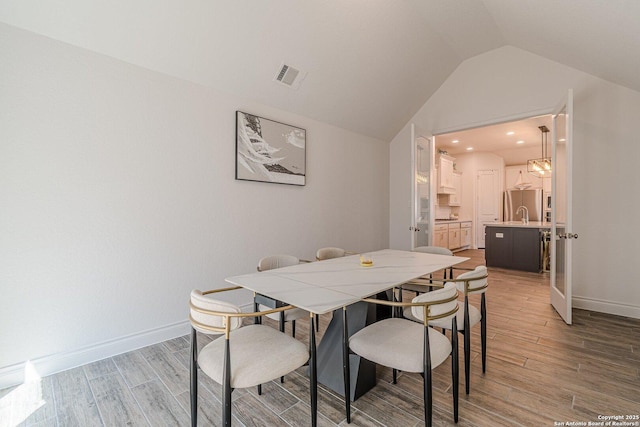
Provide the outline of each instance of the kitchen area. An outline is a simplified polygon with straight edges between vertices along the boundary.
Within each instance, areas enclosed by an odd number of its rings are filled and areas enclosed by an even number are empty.
[[[548,193],[544,193],[542,188],[529,189],[521,183],[518,187],[505,190],[503,202],[504,221],[486,224],[485,230],[485,257],[487,266],[497,267],[534,272],[549,271],[549,239],[551,206],[550,205],[551,197]],[[545,206],[549,206],[548,211]]]
[[[432,244],[456,251],[467,249],[483,249],[487,266],[533,272],[550,271],[551,187],[551,158],[549,152],[550,116],[541,116],[524,120],[448,134],[436,135],[434,216]]]

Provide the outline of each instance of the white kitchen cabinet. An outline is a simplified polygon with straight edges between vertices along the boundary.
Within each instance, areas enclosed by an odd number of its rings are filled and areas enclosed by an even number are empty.
[[[448,222],[444,224],[435,224],[434,231],[433,245],[453,250],[471,246],[472,221],[464,221],[462,222]]]
[[[448,248],[448,234],[449,226],[446,224],[443,224],[434,226],[433,241],[433,246],[437,246],[441,247]]]
[[[453,185],[454,191],[450,194],[444,194],[440,193],[437,198],[439,206],[461,206],[462,180],[462,172],[457,171],[453,171],[452,178]]]
[[[461,226],[460,235],[460,246],[463,247],[471,246],[472,227],[472,223],[470,222],[463,222],[459,225]]]
[[[461,202],[462,182],[462,173],[454,170],[453,175],[453,185],[455,190],[453,194],[448,195],[449,200],[448,201],[448,206],[460,206]]]
[[[442,154],[438,158],[437,164],[438,186],[437,194],[451,194],[455,193],[454,178],[454,170],[453,166],[455,158]]]
[[[461,238],[460,229],[461,231],[460,223],[448,224],[448,249],[458,249],[461,245]]]

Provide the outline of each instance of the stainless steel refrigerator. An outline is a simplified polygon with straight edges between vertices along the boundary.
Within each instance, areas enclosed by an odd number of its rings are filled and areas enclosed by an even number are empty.
[[[526,190],[507,190],[504,194],[504,221],[517,221],[522,219],[522,213],[516,214],[517,209],[521,206],[525,206],[527,208],[529,215],[529,221],[543,221],[543,189],[530,189]]]

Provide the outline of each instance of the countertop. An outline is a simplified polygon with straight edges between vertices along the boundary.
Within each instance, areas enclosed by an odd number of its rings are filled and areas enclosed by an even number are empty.
[[[442,220],[436,219],[435,222],[436,226],[438,224],[462,223],[460,222],[472,222],[471,220],[459,219],[454,219]]]
[[[549,229],[551,228],[551,223],[549,222],[530,221],[529,223],[525,224],[521,221],[510,221],[506,222],[501,222],[485,223],[485,227],[511,227],[526,228]]]

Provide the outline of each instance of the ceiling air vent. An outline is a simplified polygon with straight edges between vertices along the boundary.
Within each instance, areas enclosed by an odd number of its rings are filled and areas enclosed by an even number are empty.
[[[283,63],[280,67],[278,72],[274,79],[276,81],[284,85],[292,88],[297,90],[307,73],[296,68],[290,65],[287,65]]]

